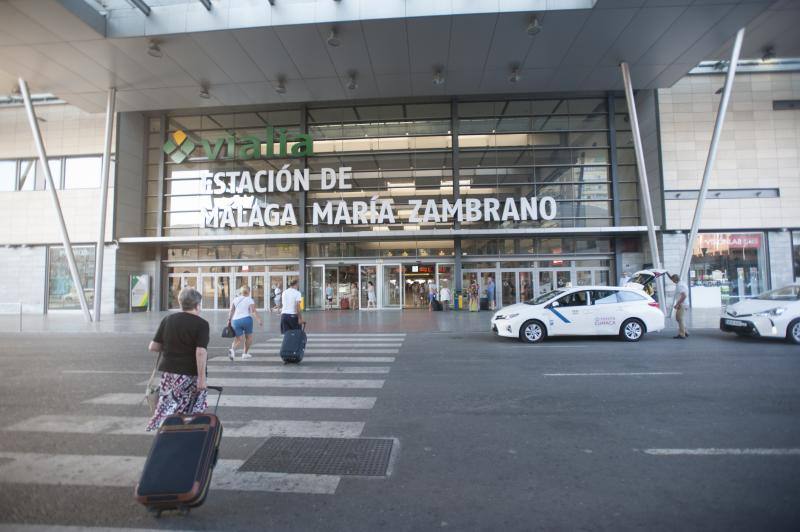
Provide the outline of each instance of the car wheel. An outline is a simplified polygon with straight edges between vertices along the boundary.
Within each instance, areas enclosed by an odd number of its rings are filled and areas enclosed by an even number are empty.
[[[621,325],[620,334],[623,340],[630,342],[637,342],[645,335],[645,326],[639,319],[628,319]]]
[[[787,329],[787,340],[795,344],[800,344],[800,319],[796,319],[790,323]]]
[[[521,326],[519,336],[522,341],[528,343],[540,343],[546,336],[546,330],[544,324],[536,320],[531,320],[526,322]]]

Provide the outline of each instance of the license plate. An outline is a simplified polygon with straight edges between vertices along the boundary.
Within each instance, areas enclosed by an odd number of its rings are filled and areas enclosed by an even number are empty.
[[[746,322],[740,321],[741,320],[736,320],[726,319],[725,322],[728,325],[738,327],[744,327],[747,325]]]

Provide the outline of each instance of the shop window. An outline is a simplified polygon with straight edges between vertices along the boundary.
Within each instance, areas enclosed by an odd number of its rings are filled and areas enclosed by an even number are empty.
[[[800,283],[800,231],[793,231],[792,234],[793,261],[794,277],[795,283]]]
[[[73,284],[65,251],[62,247],[50,247],[49,252],[48,285],[48,310],[80,309],[80,302],[76,288]],[[83,287],[85,298],[89,307],[93,306],[94,290],[94,278],[95,256],[94,246],[72,246],[80,281]]]
[[[766,290],[766,259],[764,249],[764,238],[762,233],[700,233],[695,241],[690,270],[692,305],[702,305],[721,301],[722,306],[748,298],[753,297]]]

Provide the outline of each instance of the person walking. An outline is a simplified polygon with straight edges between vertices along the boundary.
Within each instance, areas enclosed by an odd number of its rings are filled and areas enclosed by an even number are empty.
[[[449,311],[449,307],[451,296],[450,290],[447,285],[443,285],[440,292],[440,300],[442,304],[443,311]]]
[[[489,301],[489,309],[494,310],[496,306],[495,283],[493,277],[489,275],[488,279],[486,291],[487,293],[487,297]]]
[[[158,368],[162,373],[160,381],[159,395],[154,413],[146,427],[146,431],[157,430],[167,416],[175,414],[194,414],[204,412],[207,407],[206,373],[207,351],[209,340],[209,323],[200,316],[202,295],[193,287],[186,287],[180,291],[178,298],[182,311],[168,315],[161,322],[148,348],[151,352],[161,353]]]
[[[377,309],[376,302],[376,298],[375,287],[372,281],[368,281],[367,298],[367,308]]]
[[[430,283],[428,287],[428,310],[433,312],[434,308],[434,303],[437,299],[437,294],[436,287],[434,283]]]
[[[330,283],[328,283],[325,290],[327,306],[328,309],[333,308],[333,298],[334,292],[333,288]]]
[[[676,320],[678,324],[678,334],[673,338],[678,339],[686,339],[689,335],[686,327],[685,318],[685,313],[688,308],[688,287],[680,278],[678,274],[671,274],[670,279],[676,284],[675,315]]]
[[[289,287],[282,293],[281,300],[281,314],[280,329],[282,334],[289,330],[301,329],[305,322],[302,316],[302,312],[300,308],[300,303],[302,295],[297,288],[299,283],[298,279],[294,279],[289,282]]]
[[[273,303],[272,308],[276,311],[280,311],[281,307],[282,299],[281,300],[282,292],[281,287],[277,284],[275,284],[273,290]]]
[[[235,358],[235,351],[244,335],[243,343],[244,345],[243,351],[241,356],[242,360],[252,358],[248,351],[253,341],[253,332],[254,318],[258,320],[259,326],[263,326],[263,321],[257,313],[255,301],[250,296],[250,291],[248,286],[244,285],[239,290],[240,293],[232,302],[228,318],[229,325],[234,329],[235,337],[229,350],[228,356],[232,362]]]

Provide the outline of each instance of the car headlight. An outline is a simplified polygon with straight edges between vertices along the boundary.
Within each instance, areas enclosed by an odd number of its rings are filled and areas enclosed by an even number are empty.
[[[777,307],[772,309],[760,312],[754,313],[755,316],[764,317],[774,317],[782,315],[787,309],[784,307]]]
[[[513,313],[508,315],[496,314],[494,317],[495,320],[503,320],[512,319],[518,316],[520,314],[516,313]]]
[[[512,319],[520,315],[518,314],[520,313],[513,313],[506,316],[506,319]]]

